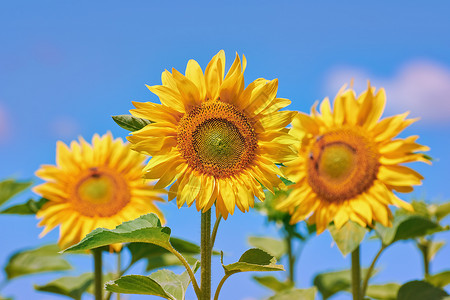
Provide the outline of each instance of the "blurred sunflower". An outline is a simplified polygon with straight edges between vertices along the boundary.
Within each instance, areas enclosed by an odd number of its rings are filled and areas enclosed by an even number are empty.
[[[294,189],[287,199],[278,205],[279,209],[287,211],[291,214],[291,223],[296,223],[309,217],[309,223],[316,223],[318,233],[322,232],[330,222],[334,221],[336,227],[341,228],[349,219],[363,226],[371,225],[374,220],[385,226],[390,226],[391,213],[388,205],[395,205],[411,210],[411,205],[399,199],[392,191],[409,192],[413,190],[413,185],[420,185],[423,178],[418,172],[400,164],[418,161],[429,162],[420,151],[426,151],[430,148],[416,143],[418,136],[411,136],[404,139],[394,139],[399,133],[418,119],[406,119],[408,112],[379,120],[384,110],[386,98],[384,89],[380,89],[375,95],[375,88],[369,88],[357,98],[353,90],[343,87],[336,97],[332,110],[327,97],[320,105],[320,115],[316,109],[317,103],[312,107],[311,116],[300,112],[293,121],[293,126],[290,133],[301,141],[296,159],[285,164],[284,173],[294,184],[289,187]]]
[[[164,201],[160,196],[160,191],[153,190],[153,186],[147,184],[146,180],[142,178],[142,168],[145,157],[129,149],[129,145],[123,143],[122,139],[113,139],[111,134],[107,133],[101,137],[96,134],[92,140],[92,146],[80,137],[80,143],[73,140],[69,148],[61,141],[57,141],[56,160],[56,165],[43,165],[35,174],[46,182],[34,188],[34,192],[49,200],[37,213],[37,217],[42,219],[38,226],[45,226],[41,237],[60,224],[60,238],[58,244],[62,250],[79,242],[83,237],[94,229],[100,227],[112,229],[123,222],[135,219],[144,214],[151,213],[157,214],[159,218],[163,220],[163,215],[155,205],[153,201]],[[114,250],[119,251],[122,245],[111,245]]]
[[[296,157],[290,145],[296,141],[284,129],[291,121],[296,112],[278,110],[290,104],[290,100],[276,97],[278,80],[257,79],[244,88],[244,72],[246,65],[245,56],[242,61],[237,55],[225,78],[225,55],[223,49],[209,62],[204,74],[196,61],[190,60],[186,66],[186,76],[174,69],[162,73],[162,85],[148,86],[149,90],[159,97],[161,104],[132,102],[136,108],[129,111],[134,116],[155,121],[128,137],[134,150],[152,156],[145,170],[145,177],[151,179],[159,179],[155,186],[161,188],[171,185],[169,192],[169,201],[176,197],[179,208],[186,202],[189,207],[197,199],[196,204],[197,210],[207,211],[216,203],[216,215],[221,214],[226,220],[228,213],[233,214],[236,205],[243,212],[254,206],[254,196],[264,200],[264,194],[261,184],[271,190],[280,183],[280,171],[274,163],[283,163]]]

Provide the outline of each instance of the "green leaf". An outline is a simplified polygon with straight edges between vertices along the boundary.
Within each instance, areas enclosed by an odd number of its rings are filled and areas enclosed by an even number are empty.
[[[234,273],[252,271],[284,271],[284,266],[276,264],[276,258],[268,253],[260,249],[254,248],[246,251],[240,258],[238,262],[227,265],[223,265],[223,252],[221,258],[223,267],[226,274],[230,273]]]
[[[319,291],[322,295],[325,300],[330,297],[336,293],[342,291],[348,291],[351,287],[351,270],[341,270],[339,271],[335,271],[323,273],[316,275],[312,283],[317,287]],[[364,279],[367,274],[368,269],[362,269],[362,276]],[[376,274],[376,270],[372,271],[372,276]]]
[[[81,300],[82,294],[86,292],[88,288],[93,282],[93,275],[90,273],[86,273],[79,276],[73,276],[63,277],[52,281],[44,285],[35,285],[34,288],[39,291],[48,292],[52,293],[66,296],[76,300]]]
[[[300,300],[314,300],[317,292],[317,288],[315,287],[311,287],[313,288],[303,289],[294,289],[277,293],[273,296],[267,299],[268,300],[293,300],[291,299]]]
[[[134,275],[130,275],[124,276],[114,281],[108,282],[106,285],[106,289],[112,292],[128,294],[137,294],[154,295],[173,300],[181,300],[185,299],[186,290],[190,282],[190,278],[186,270],[182,275],[177,275],[173,272],[169,270],[160,270],[148,276]],[[199,269],[199,262],[197,261],[193,268],[194,273]]]
[[[264,250],[278,259],[279,259],[284,255],[287,253],[287,246],[285,241],[269,237],[262,237],[252,236],[248,238],[248,242],[251,246]]]
[[[68,270],[71,269],[71,265],[64,259],[62,255],[57,252],[61,249],[56,245],[47,245],[37,249],[20,251],[14,254],[10,259],[5,269],[8,279],[31,274],[47,272]]]
[[[421,237],[425,235],[430,234],[441,231],[448,230],[447,228],[443,228],[438,224],[422,216],[416,215],[399,215],[394,218],[393,227],[385,227],[379,223],[376,224],[375,229],[376,233],[381,239],[383,244],[387,246],[399,240],[403,240]]]
[[[411,281],[401,286],[398,292],[397,300],[435,300],[442,299],[449,295],[445,291],[432,285],[429,283],[422,281]]]
[[[446,203],[441,204],[437,206],[435,213],[435,215],[438,221],[442,220],[444,218],[450,214],[450,202],[446,202]]]
[[[19,193],[25,190],[31,186],[33,184],[32,181],[17,181],[13,179],[6,179],[8,180],[1,181],[0,184],[0,206],[14,196]]]
[[[253,276],[252,278],[260,284],[276,292],[278,292],[290,289],[294,286],[292,282],[288,281],[282,282],[274,276]]]
[[[450,284],[450,271],[446,271],[432,275],[428,275],[426,278],[426,281],[437,287],[442,288],[443,288]]]
[[[152,121],[145,119],[135,117],[131,115],[118,115],[116,116],[112,116],[113,120],[121,127],[126,130],[131,131],[131,132],[139,130],[143,128],[147,125],[153,123]]]
[[[45,198],[41,198],[38,202],[32,199],[29,200],[25,203],[9,207],[1,211],[0,210],[0,214],[9,214],[28,215],[32,215],[36,214],[39,209],[46,203],[49,201]]]
[[[120,224],[115,229],[111,230],[100,228],[96,229],[90,233],[77,244],[72,246],[63,252],[72,252],[82,250],[88,250],[116,243],[122,243],[141,242],[155,244],[168,250],[171,249],[171,245],[169,241],[171,230],[167,227],[162,227],[159,218],[154,214],[146,214],[134,220]]]
[[[372,285],[368,286],[366,293],[366,295],[372,298],[379,300],[396,300],[398,291],[400,287],[400,284],[396,283],[386,283],[388,284],[376,285]]]
[[[367,229],[361,226],[354,222],[350,220],[345,224],[338,230],[333,223],[328,228],[334,241],[335,241],[342,254],[344,257],[349,253],[353,252],[360,244],[364,238],[367,231]]]
[[[437,253],[446,243],[445,241],[428,241],[429,245],[428,254],[428,261],[432,261]]]

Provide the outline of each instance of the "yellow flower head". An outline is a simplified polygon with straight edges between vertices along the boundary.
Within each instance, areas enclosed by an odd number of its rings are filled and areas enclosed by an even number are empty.
[[[142,168],[145,157],[129,149],[129,144],[124,144],[121,138],[113,140],[112,135],[108,133],[101,137],[94,135],[91,145],[80,137],[80,144],[76,141],[71,142],[70,149],[61,141],[57,141],[56,165],[44,165],[35,173],[47,182],[33,188],[34,192],[49,200],[37,213],[37,217],[42,219],[38,226],[45,226],[41,237],[60,224],[60,238],[58,243],[61,250],[77,243],[87,234],[94,229],[99,227],[112,229],[123,222],[135,219],[144,214],[156,213],[162,220],[163,216],[153,201],[164,201],[160,196],[160,191],[154,190],[142,177]],[[111,245],[115,251],[119,251],[122,245]]]
[[[280,183],[278,176],[282,174],[274,163],[283,163],[295,157],[295,153],[289,145],[296,141],[284,130],[296,113],[288,111],[278,111],[291,103],[288,99],[276,98],[278,80],[257,79],[245,88],[244,82],[245,56],[241,62],[238,54],[225,77],[225,53],[221,51],[209,62],[204,74],[196,61],[190,60],[187,65],[185,76],[174,69],[162,73],[162,85],[147,87],[160,98],[161,104],[133,102],[136,108],[130,111],[134,116],[155,121],[128,137],[133,149],[152,157],[145,169],[145,177],[151,179],[159,179],[155,186],[160,189],[170,185],[169,200],[176,198],[179,208],[186,202],[189,207],[196,200],[197,210],[208,211],[215,203],[217,215],[221,214],[226,220],[228,213],[233,214],[236,205],[243,212],[254,206],[254,195],[263,201],[264,195],[261,184],[271,190]]]
[[[393,139],[405,128],[417,120],[415,119],[406,119],[408,113],[394,116],[379,120],[384,110],[386,98],[384,88],[377,91],[369,85],[368,89],[357,98],[353,90],[343,87],[336,97],[332,109],[327,97],[320,105],[320,114],[316,109],[317,103],[312,107],[311,116],[300,112],[293,121],[293,126],[289,133],[301,140],[297,158],[285,164],[284,174],[296,184],[289,187],[294,189],[287,199],[278,205],[279,209],[288,211],[291,215],[291,223],[296,223],[309,217],[309,223],[316,223],[318,233],[322,232],[332,220],[339,229],[349,220],[356,222],[362,226],[371,225],[373,220],[389,227],[391,214],[388,205],[395,205],[408,209],[412,209],[409,204],[399,199],[393,192],[411,192],[413,185],[420,185],[423,178],[420,174],[401,164],[416,161],[430,162],[418,151],[426,151],[430,148],[416,143],[418,136],[411,136],[404,139]]]

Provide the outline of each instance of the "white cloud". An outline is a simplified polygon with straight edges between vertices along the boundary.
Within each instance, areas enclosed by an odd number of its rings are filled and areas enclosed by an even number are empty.
[[[53,135],[58,139],[72,139],[78,136],[80,132],[80,126],[78,122],[74,118],[67,116],[59,116],[50,123],[50,130]]]
[[[355,90],[361,93],[367,86],[367,80],[371,80],[371,85],[377,87],[385,87],[387,95],[387,110],[390,114],[411,111],[411,116],[416,117],[421,117],[423,122],[438,124],[450,124],[450,70],[444,66],[434,62],[416,60],[403,65],[391,78],[381,77],[377,77],[362,69],[346,66],[333,68],[329,73],[326,79],[325,88],[328,95],[334,96],[339,89],[344,83],[348,83],[353,77]]]
[[[10,117],[6,110],[6,109],[0,102],[0,144],[2,144],[6,143],[11,135]]]

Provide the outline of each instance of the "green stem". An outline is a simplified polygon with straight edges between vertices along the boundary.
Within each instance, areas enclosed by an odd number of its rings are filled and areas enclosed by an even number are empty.
[[[185,259],[177,250],[172,247],[173,248],[165,248],[168,250],[177,257],[186,269],[193,285],[194,289],[195,292],[198,299],[201,299],[201,294],[202,294],[197,282],[194,274],[191,268],[188,263]]]
[[[360,258],[360,248],[359,246],[352,252],[351,257],[352,281],[352,290],[353,300],[361,300],[361,279]]]
[[[201,300],[210,300],[211,296],[211,209],[205,212],[202,212],[201,217]]]
[[[427,242],[422,244],[418,244],[418,246],[422,253],[424,270],[424,278],[428,277],[430,272],[430,261],[428,260],[429,254],[429,243],[427,240]]]
[[[216,219],[211,236],[211,243],[210,248],[211,246],[211,251],[212,253],[213,249],[215,242],[216,237],[219,225],[222,218],[222,217],[220,214],[218,218],[216,218]]]
[[[368,283],[372,275],[375,265],[381,254],[386,248],[385,244],[384,246],[383,244],[382,246],[372,261],[371,265],[370,266],[364,279],[361,292],[362,298],[364,298],[368,287]]]
[[[101,249],[97,248],[92,250],[94,258],[94,284],[95,296],[95,300],[102,300],[103,296],[103,292],[102,273],[102,253]]]
[[[117,278],[120,278],[121,274],[121,252],[118,252],[117,255]],[[120,300],[121,296],[120,298],[120,293],[117,293],[116,295],[116,299],[119,300]]]
[[[286,237],[286,241],[288,253],[289,274],[289,281],[293,284],[295,279],[294,272],[295,256],[293,255],[292,246],[292,233],[291,235],[290,231]]]
[[[214,296],[214,300],[218,300],[220,291],[224,283],[228,278],[229,277],[234,274],[238,272],[239,271],[232,271],[234,272],[230,272],[225,275],[220,282],[217,288]]]

